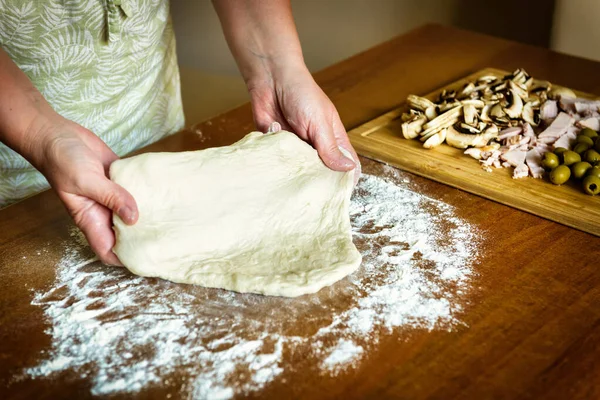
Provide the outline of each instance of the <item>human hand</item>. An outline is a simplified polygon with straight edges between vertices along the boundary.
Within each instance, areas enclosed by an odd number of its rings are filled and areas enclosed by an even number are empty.
[[[103,263],[110,265],[122,265],[112,250],[115,243],[115,237],[112,227],[112,212],[116,213],[125,223],[132,224],[138,220],[138,210],[135,200],[125,189],[114,183],[107,177],[110,164],[119,158],[103,141],[90,131],[77,124],[56,115],[51,122],[44,123],[38,134],[41,139],[41,150],[34,159],[34,164],[46,177],[76,223],[85,235],[92,249]]]
[[[301,138],[314,146],[325,164],[331,169],[339,171],[348,171],[356,168],[355,181],[358,181],[360,174],[360,165],[358,157],[350,142],[335,106],[316,83],[305,66],[281,69],[272,75],[272,79],[255,82],[250,81],[248,85],[255,122],[259,130],[267,131],[273,122],[279,122],[284,129],[294,132]],[[340,147],[345,150],[353,159],[346,157]]]

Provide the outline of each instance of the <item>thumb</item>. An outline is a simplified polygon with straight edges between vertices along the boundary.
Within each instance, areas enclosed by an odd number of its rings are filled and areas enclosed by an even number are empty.
[[[84,188],[85,195],[116,213],[126,224],[132,225],[137,221],[139,213],[136,202],[132,195],[122,187],[103,176],[101,179],[90,184]]]
[[[339,146],[331,128],[319,131],[312,140],[313,144],[324,163],[331,169],[338,171],[348,171],[355,168],[356,164],[350,156],[345,155]]]

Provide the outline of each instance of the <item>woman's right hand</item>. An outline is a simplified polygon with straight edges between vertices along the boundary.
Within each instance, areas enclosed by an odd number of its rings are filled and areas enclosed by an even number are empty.
[[[139,216],[135,200],[125,189],[111,181],[108,177],[109,166],[118,157],[104,142],[93,133],[81,126],[56,114],[51,122],[42,124],[35,136],[41,138],[38,155],[35,159],[34,166],[44,174],[76,223],[85,235],[92,249],[103,263],[110,265],[122,265],[112,250],[115,243],[115,237],[112,227],[112,212],[115,212],[126,224],[134,224]]]
[[[56,113],[27,77],[0,46],[0,81],[2,85],[0,92],[0,140],[27,159],[32,165],[44,174],[87,239],[90,245],[101,261],[107,264],[121,264],[112,250],[115,240],[112,224],[111,211],[117,213],[125,223],[132,224],[136,222],[138,215],[137,207],[134,199],[128,192],[108,179],[109,165],[118,158],[103,141],[90,131]]]

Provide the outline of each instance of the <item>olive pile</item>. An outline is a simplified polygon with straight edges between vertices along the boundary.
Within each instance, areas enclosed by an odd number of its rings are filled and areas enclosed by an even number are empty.
[[[595,195],[600,193],[600,135],[595,131],[586,127],[578,135],[573,150],[568,150],[564,148],[557,148],[552,152],[545,153],[542,163],[543,167],[549,172],[549,180],[556,185],[560,185],[566,182],[571,178],[582,180],[583,190],[590,195]]]

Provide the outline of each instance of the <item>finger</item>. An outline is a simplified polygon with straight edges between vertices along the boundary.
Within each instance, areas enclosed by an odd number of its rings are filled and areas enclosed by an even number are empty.
[[[349,157],[343,154],[338,145],[338,142],[334,134],[332,125],[322,122],[317,125],[318,127],[314,135],[309,135],[313,144],[324,163],[330,168],[337,171],[348,171],[353,169],[356,167],[356,163]]]
[[[82,190],[82,194],[99,203],[116,213],[127,225],[132,225],[138,220],[138,210],[136,202],[132,195],[122,187],[105,177],[103,177],[92,182],[86,183]]]
[[[271,126],[271,123],[278,122],[283,130],[290,130],[290,127],[282,113],[273,91],[269,90],[261,90],[255,89],[250,91],[253,116],[255,124],[258,130],[262,132],[267,132]]]
[[[112,214],[110,210],[104,207],[97,205],[96,209],[91,212],[88,212],[79,225],[80,228],[84,233],[92,249],[102,262],[107,265],[117,265],[122,266],[122,264],[112,250],[115,244],[115,237],[112,228]]]
[[[283,130],[291,130],[291,128],[281,113],[281,112],[273,110],[265,111],[261,109],[261,106],[257,105],[256,108],[253,104],[253,114],[255,122],[256,128],[261,132],[268,132],[273,130],[271,129],[273,124],[279,124],[279,129],[276,131]]]
[[[354,183],[356,184],[360,178],[361,172],[361,167],[360,160],[356,152],[351,143],[344,127],[338,115],[335,117],[333,127],[334,133],[338,146],[345,150],[345,152],[349,153],[356,165],[354,173]]]
[[[103,264],[123,266],[112,250],[115,244],[115,236],[112,227],[112,214],[110,210],[92,200],[78,195],[70,194],[63,194],[61,198],[70,212],[76,224],[84,234],[91,248]]]

